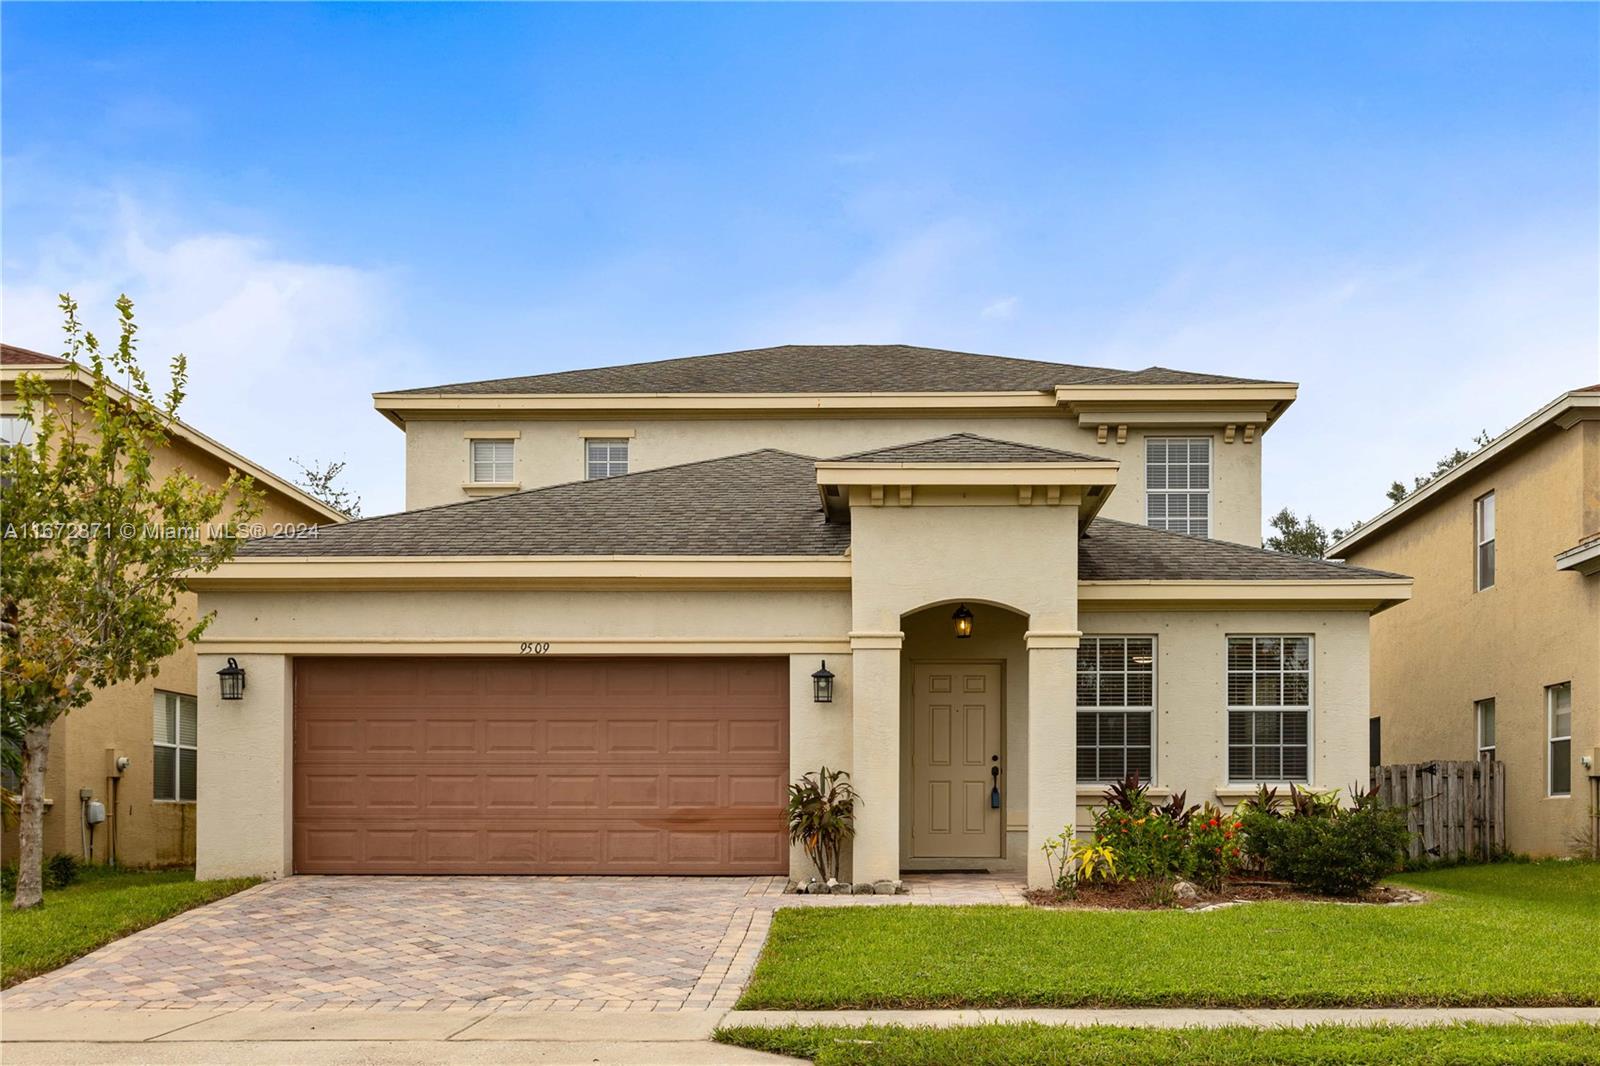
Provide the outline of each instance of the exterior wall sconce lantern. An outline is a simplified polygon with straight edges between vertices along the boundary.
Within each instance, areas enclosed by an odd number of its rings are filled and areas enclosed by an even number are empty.
[[[827,669],[824,659],[820,669],[811,675],[813,683],[814,702],[820,704],[831,703],[833,698],[833,691],[835,675]]]
[[[973,632],[974,614],[962,603],[952,615],[956,638],[961,639],[971,638]]]
[[[221,696],[223,700],[241,700],[245,687],[246,671],[238,665],[235,658],[229,656],[226,666],[218,671]]]

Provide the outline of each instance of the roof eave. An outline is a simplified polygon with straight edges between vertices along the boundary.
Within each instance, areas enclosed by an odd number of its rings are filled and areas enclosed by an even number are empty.
[[[1342,578],[1334,579],[1256,579],[1178,580],[1146,579],[1110,580],[1085,579],[1079,582],[1080,608],[1107,610],[1127,605],[1148,607],[1161,606],[1176,609],[1258,609],[1266,606],[1365,610],[1373,614],[1411,599],[1413,583],[1411,578]]]

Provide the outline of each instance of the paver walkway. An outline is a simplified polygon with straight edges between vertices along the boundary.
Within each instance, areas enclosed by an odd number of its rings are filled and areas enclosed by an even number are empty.
[[[1020,883],[1007,877],[938,875],[908,878],[911,894],[899,896],[783,896],[784,878],[386,877],[294,877],[258,886],[122,939],[61,969],[14,987],[0,996],[5,1011],[38,1008],[126,1010],[132,1008],[321,1011],[672,1011],[731,1007],[752,970],[776,907],[1022,902]]]

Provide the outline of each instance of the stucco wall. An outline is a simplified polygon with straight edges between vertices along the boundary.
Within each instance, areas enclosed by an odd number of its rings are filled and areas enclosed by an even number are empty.
[[[1567,854],[1585,827],[1595,786],[1578,760],[1600,745],[1600,576],[1556,570],[1553,557],[1595,530],[1595,500],[1600,497],[1600,421],[1587,421],[1565,431],[1552,426],[1499,462],[1465,477],[1438,498],[1349,554],[1348,562],[1411,574],[1415,580],[1412,600],[1374,617],[1372,664],[1373,713],[1381,716],[1384,763],[1471,759],[1476,754],[1475,700],[1496,699],[1498,758],[1506,764],[1508,847],[1533,854]],[[1572,797],[1548,798],[1545,686],[1569,681],[1573,684]],[[1474,501],[1490,490],[1496,493],[1496,584],[1475,592]]]
[[[1118,485],[1102,512],[1108,517],[1136,523],[1145,522],[1144,470],[1145,436],[1210,436],[1213,440],[1213,537],[1259,546],[1261,526],[1261,442],[1224,444],[1220,427],[1164,430],[1129,429],[1126,444],[1116,445],[1114,435],[1104,445],[1066,413],[1051,410],[1044,413],[1003,417],[673,419],[598,421],[539,420],[447,421],[418,420],[407,423],[406,459],[407,507],[411,509],[470,498],[461,487],[468,479],[468,440],[475,431],[518,431],[515,449],[516,479],[524,489],[583,479],[583,433],[613,425],[619,433],[631,434],[630,468],[637,471],[771,447],[823,458],[961,431],[1087,453],[1107,455],[1122,462]]]

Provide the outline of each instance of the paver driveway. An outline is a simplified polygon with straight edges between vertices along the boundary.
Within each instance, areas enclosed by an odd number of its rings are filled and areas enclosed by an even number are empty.
[[[1017,884],[1005,879],[929,879],[899,897],[784,897],[784,878],[518,877],[298,877],[260,885],[127,937],[50,974],[19,984],[0,997],[6,1010],[37,1007],[126,1008],[231,1008],[297,1010],[676,1010],[731,1006],[752,968],[776,906],[1020,901]]]

